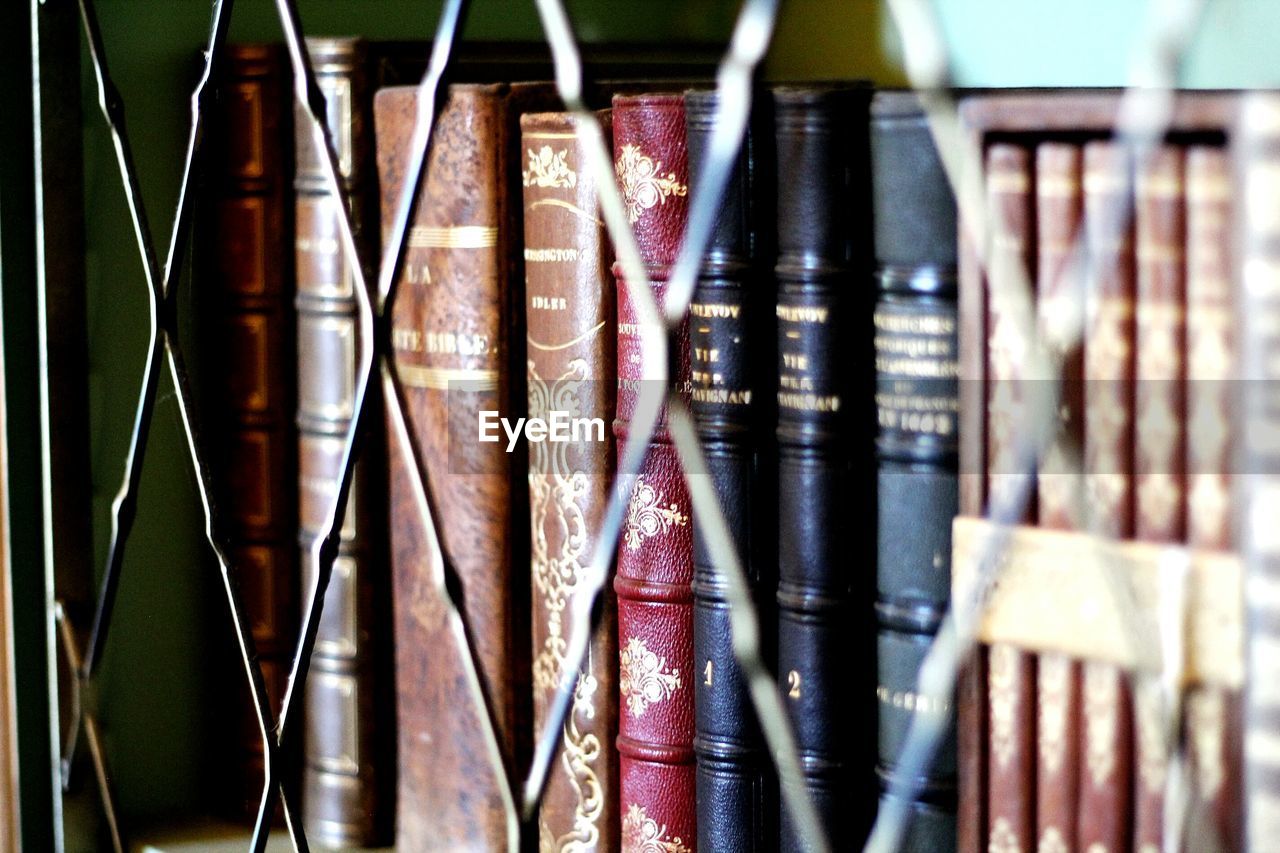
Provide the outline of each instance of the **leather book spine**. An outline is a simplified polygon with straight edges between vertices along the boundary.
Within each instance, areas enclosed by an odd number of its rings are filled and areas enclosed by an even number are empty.
[[[1135,299],[1133,236],[1127,194],[1131,192],[1131,155],[1125,148],[1111,142],[1089,142],[1084,147],[1084,210],[1086,245],[1094,272],[1087,282],[1085,337],[1085,486],[1088,497],[1087,530],[1108,540],[1130,538],[1134,529],[1133,454]],[[1078,802],[1077,848],[1086,849],[1096,844],[1108,850],[1127,849],[1132,837],[1132,716],[1128,687],[1119,669],[1109,664],[1088,660],[1083,664],[1080,792]]]
[[[878,771],[886,787],[891,781],[912,720],[919,715],[952,716],[953,696],[917,693],[918,673],[950,602],[951,521],[957,513],[958,392],[956,274],[957,254],[956,205],[917,97],[909,94],[881,93],[873,101],[871,119],[872,190],[878,296],[874,317],[878,469],[877,644],[879,723]],[[940,745],[914,804],[904,850],[956,850],[956,759],[954,731]]]
[[[1010,500],[1009,492],[1027,484],[1019,471],[1015,442],[1029,397],[1029,383],[1023,369],[1030,344],[1017,325],[1016,269],[1020,267],[1033,277],[1032,244],[1035,233],[1032,162],[1029,151],[1016,145],[997,143],[987,149],[986,193],[993,226],[987,297],[988,360],[988,487],[993,503]],[[988,770],[988,835],[991,849],[1027,851],[1035,849],[1035,656],[1002,642],[989,648],[987,695],[989,721]],[[1026,517],[1034,519],[1034,509]]]
[[[977,251],[981,223],[969,222],[960,209],[958,232],[959,406],[959,511],[962,516],[977,517],[983,513],[986,495],[986,433],[987,343],[986,276]],[[987,651],[985,645],[976,642],[960,667],[957,678],[956,699],[957,783],[957,850],[961,853],[981,853],[987,849],[988,810],[986,775],[988,763],[987,676]]]
[[[662,418],[650,441],[646,456],[633,483],[618,550],[615,586],[618,600],[620,793],[622,849],[635,850],[650,846],[676,850],[696,849],[694,689],[698,675],[693,658],[693,519],[683,470]],[[689,178],[683,99],[682,95],[618,95],[613,99],[613,137],[616,178],[659,306],[663,301],[668,277],[686,226]],[[618,281],[617,412],[614,428],[619,454],[623,450],[646,372],[641,334],[663,331],[642,329],[620,264],[613,268]],[[669,355],[679,372],[673,379],[681,390],[688,387],[690,372],[687,324],[671,344],[679,349]]]
[[[565,672],[564,651],[573,629],[566,618],[595,551],[602,546],[599,536],[615,465],[612,431],[602,427],[614,414],[616,381],[616,311],[614,286],[610,276],[611,252],[598,210],[598,177],[588,168],[577,132],[582,120],[567,113],[538,113],[522,116],[525,294],[528,401],[529,416],[547,419],[557,410],[573,417],[598,419],[602,430],[565,442],[530,443],[528,473],[531,528],[533,731],[541,732],[550,701],[565,678],[575,679],[574,703],[539,812],[539,850],[557,852],[619,850],[617,755],[609,745],[618,725],[616,601],[607,595],[603,617],[595,633],[582,671]],[[612,131],[609,112],[598,116],[607,139]]]
[[[1082,530],[1083,496],[1079,454],[1083,437],[1083,347],[1078,334],[1084,317],[1083,267],[1072,256],[1082,222],[1081,147],[1070,143],[1046,142],[1036,148],[1037,300],[1038,330],[1062,381],[1057,426],[1037,472],[1039,527],[1061,530]],[[1036,793],[1037,847],[1044,850],[1074,849],[1080,753],[1076,746],[1079,737],[1081,664],[1061,653],[1043,652],[1037,656],[1036,685],[1037,729]]]
[[[391,822],[389,787],[394,773],[387,736],[391,710],[385,685],[387,581],[383,448],[378,432],[364,435],[317,636],[305,697],[303,816],[308,836],[327,845],[377,845],[388,840]],[[338,239],[338,200],[328,191],[308,118],[296,114],[296,222],[299,472],[299,531],[305,591],[315,584],[309,553],[313,541],[324,533],[325,520],[338,484],[343,441],[354,413],[354,379],[358,330],[353,276]],[[376,209],[368,119],[370,84],[364,43],[354,39],[312,39],[309,44],[319,84],[326,99],[327,125],[334,141],[359,252],[369,280],[378,241],[367,217]],[[365,405],[379,405],[375,392]]]
[[[477,440],[481,411],[494,411],[512,423],[526,414],[523,233],[519,115],[555,107],[547,86],[451,85],[434,125],[432,141],[391,316],[391,341],[410,431],[416,442],[436,513],[434,528],[444,558],[462,587],[464,612],[478,669],[508,772],[525,766],[531,733],[531,659],[527,449],[518,441],[510,452],[501,427],[493,423],[489,441]],[[464,656],[445,618],[446,606],[432,584],[430,529],[423,526],[405,466],[412,464],[394,444],[390,460],[393,587],[399,748],[398,845],[404,849],[499,849],[510,842],[501,792],[507,782],[490,772],[482,733],[488,713],[465,686]],[[388,87],[376,93],[374,110],[384,230],[389,230],[401,192],[417,108],[416,87]]]
[[[292,296],[293,265],[287,242],[291,218],[288,174],[292,169],[288,93],[282,52],[269,45],[231,44],[220,85],[214,124],[210,180],[210,290],[214,291],[210,331],[228,360],[217,374],[218,468],[223,471],[221,505],[227,507],[230,548],[273,708],[278,712],[292,656],[298,620],[298,564],[295,544],[297,508],[294,351]],[[228,805],[240,816],[256,815],[264,769],[261,739],[241,671],[227,671],[236,705],[237,746]]]
[[[690,306],[691,405],[702,446],[707,471],[728,521],[739,560],[749,578],[763,636],[771,635],[774,547],[770,532],[772,511],[762,512],[760,496],[774,493],[768,482],[771,423],[761,414],[771,415],[772,383],[764,385],[771,369],[772,315],[772,256],[765,256],[765,225],[761,183],[775,180],[765,146],[773,137],[758,117],[772,109],[758,94],[754,118],[728,183]],[[695,736],[698,845],[701,849],[768,850],[776,843],[777,786],[748,689],[733,652],[725,577],[716,569],[700,530],[694,528],[694,590]],[[684,93],[690,173],[697,175],[713,130],[717,97],[714,92],[692,91]]]
[[[1183,154],[1181,147],[1161,146],[1150,153],[1141,164],[1135,180],[1135,231],[1136,287],[1134,427],[1134,536],[1139,540],[1177,544],[1185,541],[1185,365],[1185,315]],[[1163,720],[1165,711],[1162,685],[1157,677],[1141,673],[1134,681],[1134,846],[1138,850],[1163,848],[1164,794],[1168,763]]]
[[[870,587],[875,575],[868,571],[854,578],[853,565],[870,565],[872,542],[845,535],[855,498],[861,500],[856,512],[874,513],[874,499],[861,494],[873,480],[871,335],[852,332],[864,322],[868,333],[872,303],[870,246],[854,240],[864,214],[855,204],[869,198],[865,160],[866,132],[867,92],[841,88],[777,88],[774,92],[778,168],[777,205],[778,260],[776,265],[778,504],[778,683],[793,726],[804,779],[832,848],[842,849],[862,842],[874,799],[874,739],[857,736],[873,727],[875,710],[871,666],[850,666],[849,650],[864,647],[868,663],[874,640],[872,614],[855,612],[853,585]],[[781,814],[781,849],[804,849],[785,807]],[[867,468],[855,484],[853,457]],[[867,803],[868,810],[851,810],[852,803]],[[870,610],[871,592],[860,602]]]
[[[1187,417],[1186,421],[1187,541],[1190,547],[1223,551],[1235,550],[1236,539],[1233,533],[1232,450],[1235,429],[1232,385],[1239,374],[1238,344],[1232,312],[1232,202],[1230,157],[1222,148],[1190,146],[1185,153]],[[1226,851],[1242,851],[1239,720],[1239,693],[1216,687],[1196,686],[1185,697],[1187,738],[1194,807],[1207,818],[1220,847]]]
[[[1280,362],[1280,224],[1276,216],[1276,200],[1280,195],[1280,100],[1273,92],[1244,94],[1240,120],[1238,185],[1234,192],[1241,218],[1236,231],[1241,251],[1235,313],[1239,342],[1241,428],[1232,470],[1245,474],[1234,481],[1234,526],[1240,537],[1246,595],[1245,655],[1246,679],[1243,704],[1243,801],[1245,824],[1243,849],[1257,851],[1273,846],[1280,833],[1280,753],[1274,748],[1280,737],[1280,618],[1280,541],[1275,534],[1276,507],[1280,489],[1280,449],[1273,440],[1280,430],[1280,397],[1275,368]]]

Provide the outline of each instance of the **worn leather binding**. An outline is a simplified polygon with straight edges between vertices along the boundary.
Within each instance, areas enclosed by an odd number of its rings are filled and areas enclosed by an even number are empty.
[[[1079,330],[1084,314],[1083,267],[1072,264],[1072,253],[1082,220],[1081,147],[1073,143],[1045,142],[1036,147],[1037,321],[1042,343],[1049,352],[1062,383],[1056,430],[1037,471],[1039,526],[1054,530],[1082,530],[1082,472],[1078,461],[1083,439],[1083,347],[1073,330]],[[1037,657],[1036,682],[1036,810],[1038,849],[1074,848],[1080,753],[1075,746],[1080,735],[1080,664],[1064,654],[1042,651]]]
[[[658,844],[674,850],[695,850],[694,684],[692,583],[693,569],[693,524],[690,501],[677,454],[665,428],[665,408],[631,491],[617,558],[618,635],[620,670],[619,748],[622,849],[631,851]],[[616,178],[657,300],[661,304],[686,222],[689,187],[683,96],[668,94],[614,96],[613,135]],[[618,281],[618,395],[614,429],[620,454],[626,440],[645,372],[639,320],[619,264],[613,268]],[[668,356],[679,371],[673,379],[682,391],[690,381],[687,323],[669,344],[677,349]]]
[[[1086,241],[1094,272],[1086,284],[1085,381],[1085,486],[1088,496],[1088,531],[1109,539],[1130,538],[1134,529],[1133,449],[1134,341],[1134,277],[1132,223],[1127,214],[1126,194],[1132,191],[1130,154],[1121,145],[1108,142],[1089,142],[1084,147],[1084,212]],[[1128,687],[1118,668],[1090,660],[1083,664],[1080,791],[1078,803],[1078,847],[1084,850],[1097,843],[1108,849],[1125,849],[1131,840],[1132,717]]]
[[[874,551],[870,537],[848,536],[848,520],[874,514],[874,431],[871,320],[872,305],[867,136],[869,90],[858,88],[779,88],[774,90],[778,184],[777,328],[778,414],[778,673],[782,695],[794,728],[804,779],[834,850],[862,843],[874,801],[874,739],[863,736],[874,724],[872,587]],[[803,848],[786,809],[781,810],[781,846],[785,851]]]
[[[752,121],[727,186],[690,306],[691,405],[701,440],[706,469],[728,519],[738,557],[748,576],[764,636],[773,632],[776,544],[771,532],[777,519],[771,502],[760,497],[775,494],[771,481],[777,467],[770,454],[774,418],[772,368],[772,219],[768,201],[773,189],[772,132],[764,121],[773,111],[764,93],[757,93]],[[776,845],[777,786],[745,680],[733,653],[725,578],[715,568],[701,531],[695,529],[693,582],[696,737],[698,846],[703,849],[770,850]],[[706,155],[718,99],[713,91],[686,91],[685,110],[691,175],[697,175]]]
[[[390,736],[392,706],[389,684],[387,536],[383,445],[377,429],[363,437],[315,647],[305,695],[304,820],[309,836],[328,845],[382,844],[389,839],[392,814],[391,784],[395,767]],[[321,535],[339,477],[341,451],[354,409],[354,379],[357,330],[354,280],[338,238],[338,211],[335,198],[327,189],[307,117],[296,116],[296,220],[299,468],[299,537],[302,550],[304,591],[314,584],[308,552],[315,538]],[[357,245],[369,281],[377,251],[376,202],[369,117],[372,86],[370,54],[359,39],[311,39],[308,43],[319,84],[326,98],[326,120],[335,145]],[[368,404],[379,405],[376,392]]]
[[[217,468],[226,474],[217,480],[229,525],[231,558],[239,573],[240,586],[273,708],[278,712],[293,651],[298,619],[298,564],[295,544],[297,503],[294,363],[293,266],[286,240],[292,222],[287,175],[292,171],[291,138],[283,53],[276,47],[258,44],[232,44],[220,79],[209,172],[209,243],[208,286],[213,309],[207,329],[230,359],[216,374]],[[241,672],[228,670],[235,707],[236,749],[231,755],[229,806],[241,817],[256,814],[264,773],[261,737]]]
[[[957,456],[958,412],[956,288],[957,230],[955,201],[934,145],[918,98],[910,93],[877,93],[871,108],[871,157],[878,289],[875,324],[878,484],[877,649],[879,720],[878,771],[885,786],[890,783],[911,722],[917,714],[951,716],[953,697],[917,694],[918,671],[950,602],[951,522],[958,509]],[[922,782],[903,850],[955,851],[955,740],[950,732]]]
[[[1136,323],[1135,334],[1134,471],[1135,539],[1181,544],[1185,537],[1185,317],[1183,152],[1180,147],[1166,145],[1153,150],[1139,166],[1135,184]],[[1164,800],[1168,758],[1164,735],[1164,698],[1158,678],[1141,674],[1134,680],[1134,846],[1138,849],[1162,849]]]
[[[479,411],[492,410],[514,422],[526,412],[523,288],[520,113],[555,107],[548,85],[460,85],[452,85],[435,123],[426,173],[409,233],[391,324],[392,343],[412,434],[416,440],[437,516],[433,519],[443,555],[459,583],[471,642],[508,770],[524,767],[531,737],[530,618],[527,463],[523,441],[509,454],[505,440],[478,442]],[[422,527],[402,454],[391,454],[391,508],[399,744],[398,845],[406,850],[504,849],[510,840],[500,792],[507,782],[490,772],[482,732],[487,712],[464,686],[463,654],[445,620],[445,604],[430,584],[428,531]],[[416,88],[391,86],[376,93],[375,114],[384,229],[389,228],[402,187],[416,113]]]
[[[1026,407],[1031,405],[1029,377],[1024,371],[1030,344],[1022,335],[1016,320],[1015,269],[1021,265],[1034,282],[1032,243],[1035,234],[1033,176],[1029,150],[1013,144],[997,143],[987,149],[986,193],[993,224],[987,294],[988,374],[988,486],[993,504],[1009,500],[1006,491],[1025,485],[1018,469],[1016,438]],[[989,843],[992,849],[1023,851],[1035,850],[1035,656],[1006,643],[991,645],[988,660],[987,697],[989,724],[987,787]],[[1034,518],[1034,507],[1026,516]]]
[[[1239,377],[1238,342],[1232,315],[1232,201],[1229,156],[1222,148],[1191,146],[1185,152],[1186,279],[1187,433],[1185,470],[1187,478],[1187,543],[1193,547],[1225,551],[1234,550],[1231,450],[1234,436],[1232,380]],[[1193,687],[1185,698],[1188,753],[1194,797],[1193,824],[1212,827],[1216,842],[1226,851],[1243,850],[1241,820],[1239,695],[1219,687]]]
[[[565,673],[564,651],[573,631],[568,616],[593,553],[602,546],[599,535],[616,460],[611,429],[587,434],[568,442],[530,443],[528,475],[530,503],[533,635],[533,731],[542,731],[548,706],[563,678],[577,679],[573,707],[539,813],[539,849],[545,851],[619,850],[617,755],[612,747],[618,714],[616,604],[609,595],[582,671]],[[610,275],[611,251],[598,210],[597,182],[613,178],[592,174],[576,134],[582,120],[567,113],[539,113],[522,116],[525,292],[528,400],[529,416],[547,418],[552,410],[606,422],[614,415],[617,336],[614,285]],[[610,112],[598,116],[607,139],[611,133]]]

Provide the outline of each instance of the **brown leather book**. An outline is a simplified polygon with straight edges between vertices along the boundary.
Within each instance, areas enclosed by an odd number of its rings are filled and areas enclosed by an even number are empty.
[[[1133,531],[1134,506],[1133,473],[1134,281],[1132,225],[1128,212],[1130,153],[1110,142],[1089,142],[1084,148],[1084,199],[1086,240],[1094,271],[1087,283],[1085,345],[1085,482],[1089,532],[1111,539],[1129,538]],[[1086,850],[1095,843],[1108,850],[1127,849],[1131,839],[1130,780],[1132,761],[1131,715],[1127,684],[1121,672],[1113,665],[1090,661],[1083,664],[1080,790],[1078,804],[1077,848]]]
[[[522,116],[526,341],[529,416],[551,420],[558,411],[567,417],[599,419],[599,434],[587,431],[569,441],[530,443],[528,475],[530,504],[533,635],[533,732],[541,732],[549,704],[563,680],[572,678],[576,685],[571,715],[565,724],[561,749],[542,801],[539,816],[539,850],[556,852],[619,850],[617,755],[609,744],[616,732],[618,708],[616,602],[607,591],[604,614],[592,638],[588,657],[581,671],[567,673],[564,652],[574,626],[568,622],[579,587],[597,549],[604,546],[598,535],[609,498],[616,453],[611,429],[603,427],[613,416],[616,384],[616,312],[610,245],[599,214],[598,176],[591,171],[576,132],[582,120],[567,113],[539,113]],[[611,140],[610,112],[599,113],[602,133]]]
[[[1186,508],[1187,543],[1194,547],[1224,551],[1234,550],[1231,451],[1233,443],[1233,380],[1240,376],[1236,334],[1232,314],[1232,200],[1230,155],[1220,147],[1193,147],[1186,149],[1184,182],[1186,205],[1186,369],[1187,373]],[[1214,841],[1227,851],[1243,850],[1240,778],[1240,707],[1238,694],[1216,687],[1193,687],[1185,698],[1187,743],[1193,795],[1192,816],[1213,829]]]
[[[293,421],[295,352],[292,301],[293,265],[286,240],[292,216],[287,176],[292,167],[290,114],[283,53],[276,46],[254,44],[230,44],[219,85],[211,138],[207,243],[212,263],[205,266],[211,308],[208,331],[228,360],[215,374],[216,468],[226,474],[216,479],[229,535],[229,555],[238,572],[245,606],[274,711],[278,713],[292,657],[298,622],[296,526],[296,435]],[[256,815],[264,774],[261,736],[241,670],[228,666],[229,703],[236,730],[236,751],[226,757],[231,764],[227,807],[241,817]]]
[[[986,279],[979,260],[974,225],[961,218],[958,238],[959,400],[959,511],[962,516],[979,517],[984,511],[986,492],[986,402],[987,342]],[[985,851],[988,810],[986,776],[988,762],[987,649],[976,642],[959,669],[956,692],[957,790],[957,850],[966,853]]]
[[[460,584],[470,640],[508,771],[524,771],[531,730],[529,535],[525,446],[517,441],[511,453],[501,427],[494,430],[499,440],[478,442],[480,411],[495,411],[513,424],[526,413],[523,291],[520,113],[555,108],[548,85],[452,85],[434,125],[431,147],[392,312],[392,344],[409,423],[438,516],[434,520],[443,555]],[[400,449],[393,444],[390,459],[399,756],[398,845],[405,850],[505,849],[511,839],[502,793],[507,782],[492,771],[482,731],[489,713],[465,686],[464,654],[445,620],[445,606],[430,581],[428,544]],[[401,192],[416,113],[416,87],[390,87],[377,92],[374,110],[384,230],[389,229]]]
[[[394,769],[388,680],[386,498],[381,430],[373,430],[363,437],[306,687],[303,795],[303,820],[312,840],[335,846],[380,844],[389,839],[392,805],[389,786]],[[315,582],[308,551],[316,537],[323,535],[339,478],[344,437],[353,416],[357,334],[354,280],[339,241],[337,202],[327,187],[308,118],[299,112],[296,116],[296,220],[299,470],[299,537],[302,553],[304,602]],[[328,124],[335,146],[368,284],[378,244],[368,216],[376,200],[369,129],[370,60],[364,43],[355,39],[310,39],[308,43],[320,87],[326,98]],[[375,382],[365,405],[379,405]]]
[[[1083,350],[1077,334],[1084,317],[1083,266],[1072,263],[1072,253],[1082,222],[1081,148],[1076,144],[1049,142],[1036,146],[1037,258],[1037,326],[1061,379],[1057,429],[1037,471],[1039,526],[1063,530],[1082,529],[1083,501],[1080,456],[1083,433]],[[1037,850],[1074,850],[1079,761],[1080,665],[1065,654],[1043,652],[1037,658],[1037,729],[1036,782]]]
[[[1135,539],[1178,544],[1184,540],[1185,522],[1184,488],[1185,430],[1185,319],[1183,155],[1180,147],[1162,146],[1141,163],[1135,182],[1136,327],[1135,331],[1134,464]],[[1135,766],[1134,793],[1134,846],[1141,850],[1162,848],[1165,788],[1168,764],[1163,722],[1165,701],[1159,678],[1139,673],[1134,682]]]
[[[1031,343],[1018,325],[1017,266],[1033,275],[1034,203],[1031,156],[1026,148],[1008,144],[992,144],[987,151],[986,193],[994,229],[988,275],[987,310],[989,395],[987,401],[988,435],[988,487],[992,504],[1008,499],[1010,491],[1026,484],[1018,471],[1016,440],[1025,407],[1030,406],[1028,377],[1023,371]],[[1035,656],[1008,644],[994,644],[989,648],[987,681],[988,729],[988,835],[990,848],[1011,851],[1032,851],[1035,846]]]

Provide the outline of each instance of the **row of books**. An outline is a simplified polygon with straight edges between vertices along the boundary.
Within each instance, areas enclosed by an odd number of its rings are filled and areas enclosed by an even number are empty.
[[[1256,416],[1273,394],[1269,386],[1275,372],[1274,252],[1274,136],[1274,104],[1252,130],[1244,104],[1254,95],[1179,92],[1170,100],[1170,130],[1155,140],[1118,134],[1123,110],[1118,93],[1047,92],[975,98],[961,106],[964,124],[981,146],[989,223],[986,264],[978,263],[978,237],[961,254],[961,518],[954,524],[956,589],[977,572],[978,542],[994,532],[983,511],[1006,510],[1005,572],[979,624],[980,645],[959,687],[960,850],[1267,850],[1275,839],[1265,714],[1243,714],[1250,690],[1273,666],[1246,628],[1245,588],[1253,598],[1267,588],[1249,574],[1267,550],[1269,519],[1257,493],[1274,474],[1263,455],[1275,440],[1275,422]],[[1061,378],[1043,455],[1029,473],[1019,470],[1019,444],[1035,431],[1047,375]],[[962,234],[982,235],[981,224],[965,220]],[[1269,599],[1248,604],[1267,616]],[[1017,270],[1027,270],[1030,290],[1023,289]],[[1243,772],[1256,759],[1263,772]]]
[[[486,715],[467,687],[467,653],[453,638],[431,578],[432,535],[460,583],[472,648],[507,769],[522,774],[556,686],[575,678],[574,701],[538,820],[541,849],[799,849],[731,644],[724,582],[695,524],[684,474],[662,420],[628,497],[609,598],[582,672],[564,672],[573,600],[599,541],[605,503],[648,366],[640,322],[599,213],[598,181],[616,181],[656,296],[662,298],[713,123],[716,96],[709,85],[622,83],[599,119],[613,148],[614,174],[594,174],[577,136],[581,120],[563,112],[548,83],[452,84],[438,116],[391,318],[391,346],[435,511],[434,530],[424,527],[396,431],[365,435],[308,681],[302,783],[305,826],[314,839],[333,844],[384,844],[394,831],[400,849],[505,849],[504,785],[484,757]],[[805,782],[837,850],[863,839],[913,714],[948,714],[952,703],[914,695],[915,672],[949,600],[950,525],[957,504],[956,209],[916,98],[859,84],[762,88],[706,254],[677,353],[678,385],[692,406],[710,477],[756,595],[766,648],[799,745]],[[208,330],[226,356],[213,369],[232,544],[264,671],[278,701],[291,661],[309,550],[333,499],[343,436],[353,417],[356,297],[339,239],[337,202],[325,184],[308,125],[293,119],[282,53],[270,45],[233,47],[220,88],[204,245]],[[417,108],[415,88],[391,85],[377,45],[344,38],[310,42],[368,281],[398,202]],[[912,843],[919,850],[955,847],[955,758],[949,743],[915,802]],[[483,441],[486,413],[554,422],[555,413],[606,425],[572,441],[512,440],[495,425]],[[246,711],[237,787],[247,804],[257,801],[262,758]]]

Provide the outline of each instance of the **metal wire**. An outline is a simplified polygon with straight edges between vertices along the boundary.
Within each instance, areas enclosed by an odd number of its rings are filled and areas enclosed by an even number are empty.
[[[182,258],[191,225],[194,198],[191,188],[203,141],[203,116],[229,25],[232,0],[212,1],[211,27],[204,68],[191,101],[192,119],[166,264],[161,268],[141,191],[125,119],[124,104],[110,74],[93,0],[79,0],[80,17],[97,84],[99,105],[111,135],[147,288],[149,354],[146,362],[121,486],[113,503],[111,540],[88,646],[76,676],[84,684],[92,679],[102,656],[111,622],[126,544],[135,518],[142,460],[155,408],[161,358],[165,360],[174,384],[181,423],[203,513],[205,536],[217,561],[263,744],[264,764],[263,810],[268,817],[273,812],[278,763],[273,718],[253,639],[232,566],[219,543],[211,482],[192,412],[191,394],[177,333],[175,299],[176,262]],[[105,762],[92,718],[81,709],[73,715],[73,725],[84,725],[98,775],[104,808],[114,829],[116,825]],[[284,797],[285,818],[293,825],[293,799]],[[263,835],[254,842],[254,850],[264,849],[267,836]],[[65,741],[73,749],[77,741],[74,728]]]
[[[987,269],[995,214],[984,200],[982,155],[978,142],[963,132],[950,84],[949,59],[933,7],[924,0],[889,0],[889,6],[904,47],[907,74],[913,88],[921,90],[930,130],[956,198],[962,221],[974,227],[980,267]],[[1140,49],[1117,112],[1115,136],[1143,164],[1168,130],[1179,66],[1202,11],[1203,0],[1152,0],[1143,32],[1151,34]],[[1032,284],[1025,268],[1016,265],[1006,293],[1012,329],[1030,355],[1029,375],[1050,384],[1039,409],[1021,408],[1013,431],[1016,438],[1014,488],[994,497],[987,515],[1004,526],[1018,522],[1028,505],[1035,468],[1049,444],[1046,413],[1056,411],[1059,394],[1056,368],[1035,333]],[[973,647],[983,607],[1003,565],[998,557],[1008,542],[1009,530],[995,530],[981,549],[973,588],[954,597],[937,636],[920,669],[917,690],[923,695],[952,695],[961,664]],[[915,715],[900,753],[895,774],[865,850],[890,853],[900,847],[909,817],[909,801],[918,794],[921,782],[949,722],[938,715]],[[1130,586],[1112,573],[1107,575],[1137,661],[1159,654],[1161,639],[1139,620]],[[1165,702],[1162,712],[1166,754],[1178,752],[1176,703]],[[1077,228],[1065,275],[1089,269],[1082,230]],[[1116,231],[1125,227],[1132,213],[1131,193],[1124,193],[1125,209],[1111,224]],[[1081,340],[1084,322],[1067,330],[1065,350]]]

